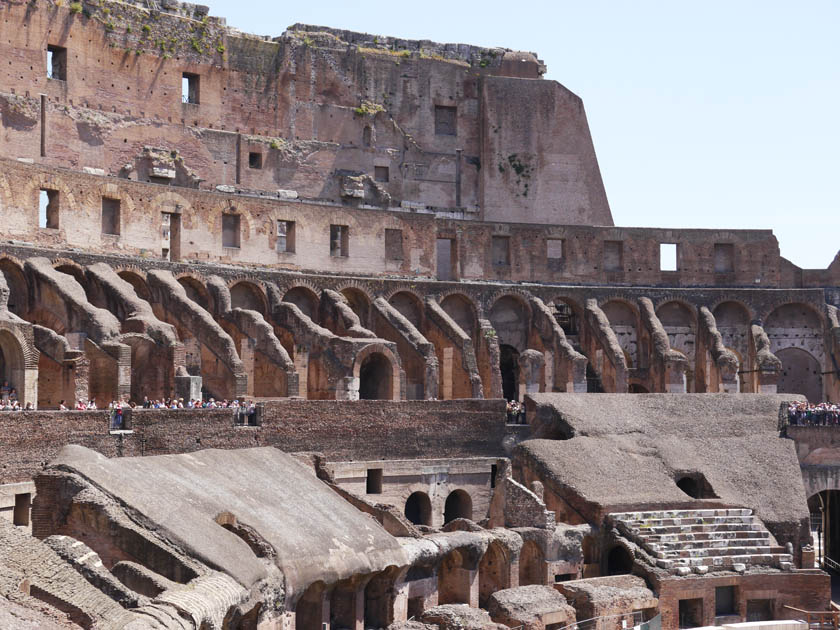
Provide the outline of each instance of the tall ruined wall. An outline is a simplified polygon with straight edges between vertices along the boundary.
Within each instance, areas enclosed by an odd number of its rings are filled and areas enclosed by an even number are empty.
[[[137,410],[131,414],[128,434],[108,434],[109,416],[107,411],[87,412],[22,412],[0,416],[0,437],[6,447],[0,455],[0,484],[28,481],[67,444],[83,445],[109,457],[174,454],[213,448],[227,449],[274,446],[288,452],[303,451],[319,452],[332,459],[359,460],[432,458],[491,457],[501,456],[505,429],[504,401],[498,400],[420,401],[356,401],[348,402],[287,400],[265,403],[259,427],[236,426],[234,409],[175,410]]]
[[[5,156],[76,169],[93,168],[120,177],[211,189],[220,185],[263,191],[291,190],[302,197],[358,205],[463,208],[471,217],[518,222],[612,225],[581,101],[555,83],[538,79],[545,69],[532,53],[398,40],[298,24],[276,39],[245,35],[206,15],[206,8],[167,2],[174,9],[150,10],[142,4],[11,0],[0,9],[0,57],[9,62],[0,65],[0,149]],[[494,184],[497,154],[510,154],[500,140],[527,156],[534,193],[528,198]],[[509,95],[526,89],[546,98],[524,100],[514,109],[504,107]],[[185,73],[193,84],[186,99],[181,91]],[[498,206],[513,200],[503,218]],[[48,49],[54,62],[47,77]],[[492,197],[491,211],[481,206]]]

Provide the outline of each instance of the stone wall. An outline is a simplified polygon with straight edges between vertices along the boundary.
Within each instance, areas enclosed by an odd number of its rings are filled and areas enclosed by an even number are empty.
[[[261,425],[257,427],[236,426],[234,411],[227,409],[205,410],[136,410],[127,418],[129,432],[109,433],[109,412],[9,412],[0,414],[0,441],[3,445],[0,484],[28,481],[52,459],[65,444],[80,444],[110,457],[173,454],[212,448],[230,449],[272,445],[285,451],[317,451],[334,460],[488,457],[503,456],[502,445],[505,434],[504,402],[496,400],[420,401],[354,401],[350,402],[289,400],[265,403],[262,408]]]

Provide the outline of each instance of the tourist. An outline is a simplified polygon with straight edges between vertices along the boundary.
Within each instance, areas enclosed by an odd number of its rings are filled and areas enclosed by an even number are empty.
[[[62,411],[67,411],[68,409],[66,405],[65,399],[61,399],[59,403],[59,410]]]
[[[815,426],[821,426],[840,425],[840,405],[829,402],[820,403],[815,405],[805,402],[792,402],[788,404],[788,420],[790,425]]]
[[[0,397],[3,401],[8,400],[11,389],[8,381],[3,381],[3,383],[0,387]]]

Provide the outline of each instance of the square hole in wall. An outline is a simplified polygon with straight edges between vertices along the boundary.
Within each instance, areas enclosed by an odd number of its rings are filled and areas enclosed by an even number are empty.
[[[349,227],[345,225],[330,225],[330,255],[334,257],[347,257],[349,254]]]
[[[368,469],[366,479],[366,494],[382,494],[383,478],[383,469],[379,468],[374,469]]]
[[[55,190],[45,189],[41,189],[39,193],[39,228],[59,229],[59,192]]]
[[[726,616],[738,615],[737,605],[736,586],[719,586],[715,588],[715,617]]]
[[[47,76],[49,79],[67,81],[67,49],[59,46],[47,46]]]
[[[389,166],[374,166],[374,177],[375,181],[383,183],[389,183]]]
[[[679,628],[695,628],[703,625],[703,598],[694,598],[692,599],[680,599],[678,611],[679,613]]]
[[[495,266],[510,266],[510,237],[504,236],[492,236],[491,248],[492,258],[492,264]]]
[[[403,251],[403,235],[402,230],[396,229],[385,229],[385,256],[387,260],[403,260],[404,256]]]
[[[674,243],[662,243],[660,246],[660,271],[678,271],[678,246]]]
[[[435,135],[449,135],[453,136],[457,135],[457,108],[453,106],[435,106],[434,114],[435,118]]]
[[[714,245],[714,270],[718,273],[729,273],[734,271],[734,244],[726,243],[718,243]]]
[[[31,495],[30,493],[21,493],[15,495],[15,502],[13,514],[13,524],[17,526],[28,526],[30,521]]]
[[[623,270],[623,241],[605,241],[604,246],[603,269],[606,271],[619,271]]]
[[[119,199],[102,197],[102,233],[110,235],[120,235],[120,209],[121,203]]]
[[[189,73],[183,73],[182,78],[182,102],[189,104],[199,104],[200,92],[200,75]]]
[[[249,152],[249,159],[248,161],[250,169],[263,169],[263,154],[260,152]]]
[[[241,223],[240,216],[235,214],[222,214],[222,241],[223,247],[236,248],[240,248],[240,229]]]
[[[277,236],[276,251],[282,253],[291,253],[295,252],[295,222],[286,220],[277,220]]]
[[[447,238],[438,238],[436,241],[436,250],[437,280],[447,281],[455,279],[456,245],[455,239]]]

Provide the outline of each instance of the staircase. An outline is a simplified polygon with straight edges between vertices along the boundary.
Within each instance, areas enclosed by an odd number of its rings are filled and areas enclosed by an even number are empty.
[[[761,521],[748,508],[721,509],[677,510],[614,513],[608,515],[619,532],[640,546],[655,559],[656,566],[677,575],[705,574],[711,571],[730,570],[742,573],[749,566],[769,566],[789,571],[793,566],[793,557],[779,546]]]

